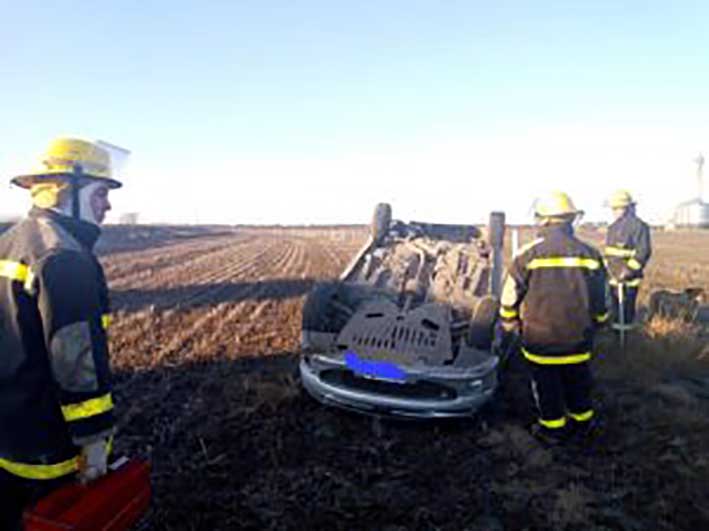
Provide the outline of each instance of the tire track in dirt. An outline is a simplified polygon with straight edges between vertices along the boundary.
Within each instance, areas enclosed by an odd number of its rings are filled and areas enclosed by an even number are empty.
[[[312,267],[313,260],[309,253],[309,240],[299,237],[292,237],[288,239],[279,238],[279,244],[288,250],[281,257],[262,267],[258,279],[245,296],[240,296],[241,302],[219,304],[221,314],[218,320],[210,320],[209,324],[214,326],[211,333],[202,335],[196,342],[194,351],[187,358],[203,358],[211,350],[217,349],[219,357],[225,356],[232,357],[241,352],[253,351],[255,341],[263,345],[263,340],[269,340],[280,335],[282,317],[288,316],[289,330],[287,343],[291,348],[298,345],[291,340],[300,334],[292,333],[293,321],[300,323],[299,310],[305,295],[301,293],[289,295],[287,291],[289,285],[288,280],[308,282],[307,277]],[[278,279],[280,283],[269,283],[269,279]],[[289,318],[297,313],[297,319]]]
[[[243,241],[221,241],[215,247],[204,241],[201,248],[197,248],[194,256],[190,256],[185,260],[182,253],[177,252],[168,257],[169,259],[165,266],[161,267],[157,274],[138,275],[138,279],[145,276],[149,277],[146,282],[137,282],[131,277],[123,277],[117,282],[111,282],[111,288],[116,289],[126,284],[133,288],[168,287],[181,284],[185,280],[189,280],[190,284],[209,282],[214,274],[218,274],[218,269],[212,267],[213,262],[225,260],[225,258],[244,255],[248,258],[249,253],[245,252],[239,253],[235,252],[235,247],[242,247],[247,250],[250,245],[258,245],[256,238]],[[205,246],[208,250],[205,253]]]
[[[214,239],[204,241],[197,245],[167,247],[163,248],[172,261],[172,267],[166,267],[147,282],[140,282],[138,288],[159,291],[164,288],[167,295],[154,297],[153,308],[119,314],[111,331],[112,349],[119,364],[148,367],[164,364],[172,365],[189,359],[230,358],[246,354],[267,353],[285,349],[297,349],[299,345],[301,310],[309,279],[335,278],[349,258],[348,250],[353,244],[347,241],[329,240],[320,233],[312,235],[290,234],[286,231],[282,234],[265,234],[249,233],[247,239],[218,237],[219,250],[192,260],[181,260],[180,252],[198,253],[200,248],[215,249]],[[217,302],[224,290],[229,290],[227,297],[234,296],[234,301]],[[294,289],[293,295],[287,295],[287,289]],[[164,253],[153,253],[156,260]]]
[[[279,295],[276,288],[267,285],[261,284],[253,294],[254,298],[262,299],[257,303],[253,304],[237,304],[230,315],[232,318],[238,313],[246,313],[244,306],[254,306],[248,309],[249,319],[245,328],[242,332],[242,335],[249,335],[253,329],[258,323],[264,311],[269,305],[273,304],[271,297]],[[284,241],[284,246],[288,247],[289,251],[280,262],[274,265],[272,274],[278,274],[283,278],[292,278],[300,272],[299,268],[304,262],[304,250],[302,244],[298,244],[296,239]],[[262,278],[267,278],[267,274]],[[225,322],[229,322],[228,318]]]
[[[306,259],[304,245],[296,239],[278,241],[287,251],[280,257],[263,269],[261,275],[247,291],[240,302],[221,304],[226,312],[215,325],[215,327],[209,336],[205,336],[202,341],[209,345],[218,345],[225,342],[229,345],[237,347],[242,344],[242,338],[250,336],[254,328],[261,322],[264,311],[282,302],[282,292],[283,286],[279,284],[273,285],[268,282],[269,277],[284,280],[302,278],[300,273],[303,269]]]
[[[280,245],[278,240],[274,240],[258,254],[248,261],[247,267],[241,267],[241,260],[238,268],[230,268],[216,277],[220,283],[217,287],[210,288],[182,303],[193,304],[199,301],[207,302],[225,288],[227,280],[242,279],[245,271],[251,272],[260,269],[265,272],[256,281],[247,285],[239,296],[246,299],[258,296],[263,290],[263,286],[259,284],[260,280],[269,276],[271,267],[277,271],[290,261],[293,253],[293,246],[287,243]],[[153,364],[159,364],[176,356],[180,356],[182,350],[191,343],[200,344],[205,344],[203,337],[210,335],[210,326],[213,321],[228,321],[234,312],[223,315],[224,307],[230,303],[222,303],[205,312],[198,312],[195,320],[185,329],[162,348],[156,352],[152,360]],[[190,359],[194,357],[190,352],[186,352],[181,358]],[[249,319],[258,319],[259,313],[252,312]],[[277,252],[272,260],[265,260],[271,255]],[[237,310],[244,304],[237,303]],[[203,349],[195,349],[198,354]]]
[[[206,256],[223,251],[225,246],[234,245],[235,243],[244,244],[255,239],[255,235],[240,234],[232,236],[203,237],[199,239],[183,242],[170,246],[139,251],[129,251],[110,255],[102,259],[106,276],[110,278],[113,286],[117,287],[121,285],[123,280],[128,279],[134,286],[138,279],[145,277],[159,276],[161,271],[175,267],[175,261],[179,259],[181,264],[185,265],[200,260]]]
[[[301,293],[288,297],[278,297],[278,287],[268,286],[264,290],[259,303],[250,302],[233,310],[228,319],[224,320],[219,327],[222,337],[229,335],[237,337],[237,348],[245,353],[254,352],[271,353],[286,350],[295,350],[299,347],[302,304],[307,293]],[[280,276],[287,279],[315,279],[323,277],[323,268],[332,269],[332,263],[322,258],[331,256],[324,250],[328,247],[319,246],[315,239],[302,237],[292,237],[290,243],[296,248],[292,259],[280,268]],[[251,317],[245,324],[236,324],[233,320],[241,311]]]
[[[192,302],[214,287],[210,287],[209,284],[239,278],[245,273],[249,273],[258,266],[254,265],[262,255],[269,252],[269,248],[261,245],[254,241],[254,247],[258,247],[258,251],[254,251],[250,246],[237,247],[233,246],[220,250],[225,256],[219,256],[219,263],[225,263],[230,264],[228,268],[214,267],[212,263],[217,259],[212,255],[210,261],[204,269],[204,273],[197,275],[192,274],[190,283],[188,285],[193,290],[193,294],[188,297],[180,294],[179,289],[171,293],[172,286],[180,284],[174,279],[179,277],[182,269],[186,267],[182,262],[174,268],[172,274],[161,276],[155,283],[137,286],[138,289],[149,289],[153,291],[165,290],[165,295],[162,296],[151,294],[151,307],[168,308],[175,308],[181,303]],[[117,325],[132,325],[134,320],[142,318],[140,312],[132,312],[125,318],[121,319]],[[201,284],[205,285],[205,290],[194,293],[194,287]]]
[[[261,266],[260,262],[262,258],[268,255],[277,244],[277,242],[271,242],[268,246],[263,248],[258,252],[252,256],[243,256],[239,253],[236,260],[229,266],[205,278],[200,279],[196,284],[205,284],[206,288],[189,297],[178,300],[179,306],[187,306],[194,305],[203,301],[208,301],[220,292],[226,288],[226,283],[236,280],[242,280],[249,279],[252,273],[258,270]],[[206,283],[213,284],[211,287]]]
[[[149,309],[131,313],[125,316],[119,314],[116,324],[112,329],[111,336],[116,338],[116,346],[119,351],[125,348],[134,348],[152,358],[151,353],[167,341],[176,342],[184,335],[184,332],[174,335],[173,331],[194,330],[196,325],[192,322],[195,317],[204,311],[187,311],[179,309],[180,297],[179,291],[172,294],[168,301],[164,299],[157,300],[155,305]],[[230,266],[226,268],[213,267],[198,279],[202,282],[220,282],[226,279],[237,279],[249,274],[258,267],[259,258],[273,250],[275,241],[266,246],[234,246],[227,258],[234,256],[234,260],[225,260]],[[204,297],[206,293],[219,289],[219,286],[206,286],[205,290],[193,295],[189,302],[194,305],[198,302],[198,297]],[[171,308],[165,311],[153,311],[156,306],[160,308]]]
[[[171,309],[157,312],[145,311],[131,315],[133,319],[128,324],[132,327],[127,334],[128,342],[140,342],[146,327],[139,325],[147,319],[152,322],[156,321],[160,328],[158,332],[160,339],[147,345],[150,352],[158,350],[157,359],[163,358],[165,347],[158,347],[169,341],[169,352],[177,351],[177,346],[185,343],[185,339],[197,334],[204,323],[212,319],[217,319],[221,304],[213,310],[197,307],[198,303],[208,300],[224,288],[226,279],[240,279],[245,273],[249,273],[255,269],[255,265],[235,261],[233,267],[221,270],[209,278],[219,281],[218,285],[210,286],[186,299],[176,299]],[[269,247],[254,255],[254,262],[258,262],[258,257],[269,252],[273,247]],[[171,331],[178,331],[177,336]],[[159,331],[166,331],[163,335]]]

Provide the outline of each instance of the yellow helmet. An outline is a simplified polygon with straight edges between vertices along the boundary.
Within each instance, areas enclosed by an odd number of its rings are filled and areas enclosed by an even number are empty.
[[[76,167],[80,167],[83,177],[104,181],[109,188],[118,188],[122,186],[120,182],[112,178],[110,153],[95,143],[72,138],[58,138],[51,142],[36,168],[28,174],[15,177],[10,181],[15,185],[28,189],[38,183],[56,181],[64,181],[66,177],[73,175]]]
[[[608,199],[606,203],[609,207],[613,209],[620,208],[624,208],[635,204],[635,202],[631,195],[629,191],[620,189],[614,192]]]
[[[568,194],[558,191],[554,191],[547,195],[536,200],[534,206],[534,212],[537,217],[542,218],[564,217],[580,215],[584,212],[577,209]]]

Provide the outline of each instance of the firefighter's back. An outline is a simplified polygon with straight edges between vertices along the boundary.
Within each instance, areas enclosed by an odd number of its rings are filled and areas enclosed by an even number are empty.
[[[594,293],[593,276],[602,269],[602,258],[597,250],[576,238],[568,225],[546,227],[539,241],[522,255],[520,265],[528,276],[528,288],[522,311],[524,344],[536,352],[553,354],[587,349],[593,333]]]

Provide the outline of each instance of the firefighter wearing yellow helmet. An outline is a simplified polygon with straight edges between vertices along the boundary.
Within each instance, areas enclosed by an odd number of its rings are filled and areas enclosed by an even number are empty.
[[[502,337],[498,341],[510,343],[504,336],[519,336],[522,354],[530,367],[532,389],[538,412],[538,422],[532,426],[532,433],[548,444],[563,443],[571,435],[583,436],[591,432],[595,414],[592,403],[590,362],[595,330],[608,319],[605,304],[605,269],[600,251],[574,237],[573,223],[582,213],[566,193],[554,192],[537,200],[534,208],[538,231],[537,238],[520,249],[509,269],[502,290],[500,316]]]
[[[609,271],[609,280],[612,304],[611,312],[613,316],[613,329],[617,331],[627,331],[634,327],[638,290],[652,252],[651,245],[650,230],[647,224],[637,216],[635,209],[636,202],[628,190],[617,190],[607,199],[607,205],[612,211],[614,220],[608,228],[604,253]],[[623,297],[622,305],[618,301]]]
[[[11,179],[14,184],[30,191],[33,207],[25,218],[0,236],[0,350],[3,359],[0,365],[0,497],[3,508],[0,512],[0,529],[13,529],[19,526],[22,510],[36,498],[69,478],[77,476],[85,483],[104,474],[114,423],[106,329],[109,315],[108,291],[103,271],[92,250],[100,232],[99,226],[110,206],[108,192],[122,184],[112,178],[110,154],[95,143],[69,138],[61,138],[52,142],[34,170]]]

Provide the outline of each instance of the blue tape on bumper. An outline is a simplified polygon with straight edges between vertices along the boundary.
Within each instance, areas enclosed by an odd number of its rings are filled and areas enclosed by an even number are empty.
[[[361,375],[381,378],[389,380],[406,381],[406,372],[395,364],[390,362],[366,360],[361,359],[355,352],[348,350],[344,356],[346,366],[354,372]]]

